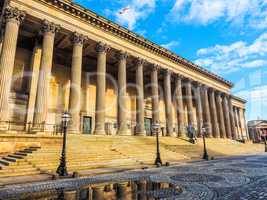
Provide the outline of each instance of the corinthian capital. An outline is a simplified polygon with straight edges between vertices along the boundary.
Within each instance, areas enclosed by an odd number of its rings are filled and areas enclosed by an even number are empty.
[[[139,67],[139,65],[144,65],[145,61],[145,60],[141,58],[137,58],[136,63]]]
[[[72,37],[72,41],[74,44],[83,45],[83,44],[87,37],[83,35],[76,32],[75,32]]]
[[[26,12],[24,11],[19,10],[18,8],[8,7],[6,9],[5,7],[4,14],[4,21],[6,22],[11,21],[15,22],[19,24],[23,21],[26,15]]]
[[[52,22],[50,22],[46,20],[44,20],[43,23],[41,30],[41,32],[42,34],[47,33],[53,33],[53,34],[59,31],[60,27],[59,25],[55,24]]]
[[[122,60],[126,60],[128,58],[129,54],[127,52],[121,51],[120,51],[117,56],[120,61]]]
[[[159,71],[160,70],[160,66],[157,64],[152,64],[151,67],[152,67],[152,71]]]
[[[169,69],[163,69],[163,72],[165,76],[170,76],[174,73]]]
[[[106,44],[102,42],[98,42],[100,43],[97,43],[96,47],[96,51],[99,53],[107,53],[110,49],[110,47]]]

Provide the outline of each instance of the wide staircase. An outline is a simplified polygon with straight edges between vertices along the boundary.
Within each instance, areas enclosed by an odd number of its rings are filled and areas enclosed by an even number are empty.
[[[73,135],[69,135],[67,139],[67,168],[69,173],[78,172],[82,175],[88,175],[100,173],[107,173],[107,170],[112,171],[116,171],[148,167],[152,167],[155,159],[155,152],[156,148],[155,141],[155,137],[118,136],[95,136]],[[47,174],[55,174],[59,161],[62,146],[61,141],[57,143],[43,143],[40,148],[29,147],[12,155],[8,155],[7,159],[4,158],[0,159],[0,178],[26,175]],[[185,139],[172,138],[168,137],[160,137],[160,145],[161,155],[163,162],[176,163],[174,162],[196,159],[201,159],[203,148],[203,144],[201,139],[194,145],[190,143]],[[209,154],[214,157],[234,155],[238,155],[258,153],[263,151],[263,145],[249,143],[243,144],[232,140],[214,139],[208,139],[207,143]]]

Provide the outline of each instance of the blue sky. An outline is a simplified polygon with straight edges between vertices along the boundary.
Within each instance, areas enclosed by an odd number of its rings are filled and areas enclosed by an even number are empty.
[[[200,65],[234,83],[233,93],[247,100],[247,120],[260,118],[267,119],[267,0],[73,0],[78,3],[111,20],[135,32],[140,34],[154,42]],[[125,7],[127,10],[121,14],[120,13]]]

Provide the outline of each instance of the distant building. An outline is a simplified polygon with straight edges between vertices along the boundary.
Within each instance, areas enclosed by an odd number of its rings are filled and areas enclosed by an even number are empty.
[[[255,142],[260,142],[263,137],[265,136],[267,139],[267,120],[251,120],[253,121],[249,121],[248,124],[249,133],[251,140],[253,140]]]

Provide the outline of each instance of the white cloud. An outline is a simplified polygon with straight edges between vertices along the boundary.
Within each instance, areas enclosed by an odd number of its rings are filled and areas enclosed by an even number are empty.
[[[134,29],[136,24],[138,21],[139,20],[147,18],[149,14],[155,11],[156,1],[157,0],[132,0],[127,4],[123,5],[123,9],[124,7],[130,8],[127,11],[122,14],[120,14],[120,11],[122,8],[119,10],[117,10],[115,15],[116,19],[117,22],[128,27],[130,30]]]
[[[216,45],[213,47],[211,47],[197,50],[197,54],[198,58],[195,62],[200,65],[205,66],[209,68],[214,72],[227,73],[238,70],[242,68],[246,68],[267,67],[267,33],[264,33],[258,37],[255,41],[250,44],[243,41],[239,41],[228,45]]]
[[[175,41],[171,41],[171,42],[164,44],[160,45],[163,47],[169,50],[172,50],[178,46],[179,46],[179,42]]]
[[[267,103],[267,85],[263,85],[261,86],[255,87],[248,90],[245,90],[235,93],[235,95],[239,96],[247,100],[249,105],[246,106],[248,107],[247,114],[247,118],[251,120],[253,119],[257,119],[258,117],[262,118],[266,115]]]
[[[227,22],[235,24],[244,24],[246,23],[251,26],[259,28],[267,28],[267,0],[176,0],[176,1],[168,17],[173,21],[177,21],[177,20],[189,23],[195,23],[199,24],[204,25],[214,22],[222,18]]]

